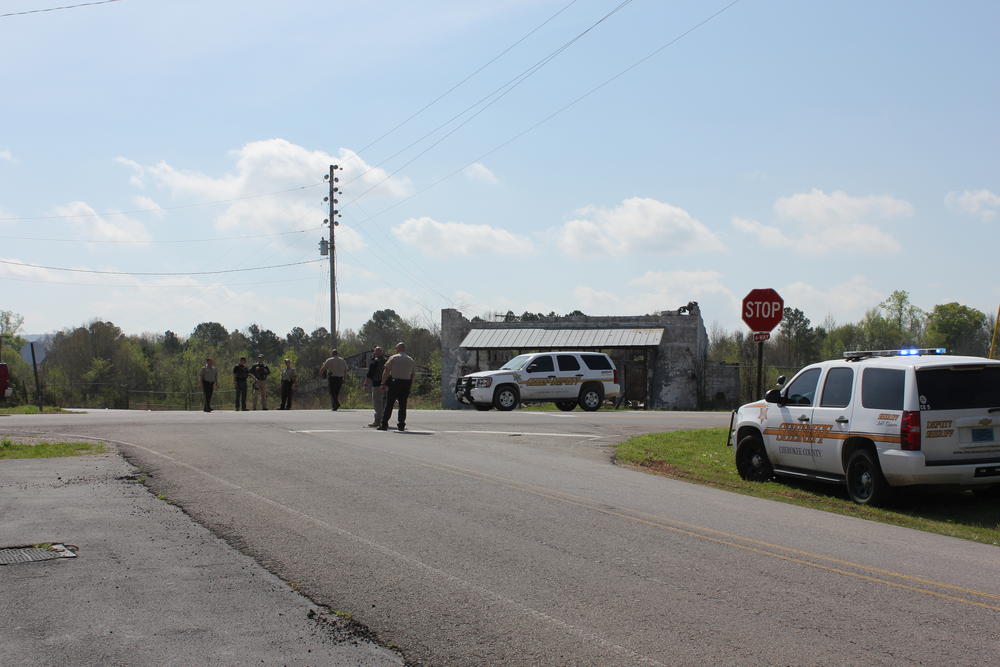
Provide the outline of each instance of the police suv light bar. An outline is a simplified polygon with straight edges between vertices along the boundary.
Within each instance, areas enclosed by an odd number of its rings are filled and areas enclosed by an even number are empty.
[[[870,357],[914,356],[925,355],[940,355],[947,354],[946,348],[902,348],[891,350],[864,350],[844,352],[843,357],[846,359],[858,359]]]

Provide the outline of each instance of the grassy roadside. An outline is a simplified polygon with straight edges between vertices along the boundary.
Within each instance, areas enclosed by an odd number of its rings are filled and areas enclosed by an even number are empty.
[[[974,495],[970,492],[944,488],[904,489],[897,493],[890,506],[878,508],[860,506],[852,502],[840,486],[796,480],[782,480],[778,482],[756,483],[743,481],[736,472],[732,449],[726,446],[727,429],[723,427],[638,436],[618,445],[615,458],[621,463],[682,480],[718,487],[737,493],[759,497],[919,530],[1000,546],[1000,513],[997,509],[997,500]]]
[[[91,442],[58,442],[54,443],[44,442],[17,442],[4,437],[0,442],[0,460],[9,459],[42,458],[77,456],[102,453],[106,450],[102,444]]]
[[[14,407],[4,407],[0,408],[0,414],[40,414],[37,405],[21,405]],[[68,414],[72,414],[72,411],[65,410],[61,408],[53,406],[43,406],[44,410],[44,414],[55,414],[59,413]]]

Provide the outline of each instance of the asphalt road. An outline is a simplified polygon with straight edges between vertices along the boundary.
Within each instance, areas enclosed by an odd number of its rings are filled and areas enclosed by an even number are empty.
[[[194,518],[317,602],[350,613],[388,645],[398,646],[408,661],[430,664],[994,664],[1000,651],[1000,551],[993,547],[747,497],[618,467],[610,462],[612,444],[634,434],[729,423],[721,413],[531,412],[411,411],[406,434],[365,429],[369,411],[154,413],[108,411],[86,414],[4,418],[0,430],[109,438],[150,477],[151,485]]]

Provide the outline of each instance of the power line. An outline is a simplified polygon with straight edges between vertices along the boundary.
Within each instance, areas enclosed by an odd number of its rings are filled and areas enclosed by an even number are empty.
[[[275,265],[211,271],[173,272],[139,272],[107,271],[48,266],[31,264],[0,259],[0,263],[5,264],[33,268],[80,273],[111,275],[163,276],[211,275],[289,267],[326,261],[322,259],[316,259],[297,262]]]
[[[270,238],[295,234],[299,234],[320,229],[324,225],[317,225],[312,227],[284,232],[264,234],[206,238],[198,239],[162,240],[139,241],[121,240],[106,240],[71,238],[31,237],[0,235],[1,239],[55,242],[101,244],[157,245],[162,244],[176,244],[210,242],[264,238]]]
[[[325,180],[317,183],[295,187],[277,191],[226,199],[164,207],[152,207],[120,211],[109,211],[88,213],[46,216],[8,217],[0,217],[0,221],[14,221],[49,220],[96,217],[176,210],[230,203],[303,190],[325,184]]]
[[[561,14],[579,0],[572,0],[552,15],[470,74],[399,123],[382,134],[358,150],[359,154],[376,144],[405,125],[455,90],[502,57]]]
[[[301,282],[314,280],[315,276],[267,281],[260,281],[229,283],[200,283],[196,284],[186,283],[102,283],[37,280],[4,276],[4,280],[49,285],[67,285],[81,287],[132,288],[138,289],[153,288],[192,288],[190,289],[226,287],[264,285],[293,282]]]
[[[107,4],[120,1],[121,0],[97,0],[97,1],[64,6],[55,7],[0,14],[0,18],[14,16],[48,12],[91,6]]]
[[[373,215],[359,221],[359,225],[364,222],[368,222],[413,199],[460,173],[469,167],[498,151],[556,117],[658,54],[709,22],[716,18],[741,1],[733,0],[725,6],[646,55],[563,106],[557,109],[524,130],[512,136],[505,141],[484,153],[468,163],[409,196],[390,205]]]

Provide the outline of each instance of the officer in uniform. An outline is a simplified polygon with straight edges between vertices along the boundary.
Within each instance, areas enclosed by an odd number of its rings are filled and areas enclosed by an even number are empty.
[[[336,411],[340,408],[339,395],[347,370],[347,365],[345,360],[339,356],[338,351],[335,347],[331,352],[331,357],[325,360],[321,367],[320,372],[321,376],[327,378],[329,391],[331,400],[331,410]]]
[[[399,411],[397,423],[398,431],[405,431],[407,401],[412,385],[415,368],[415,362],[406,352],[406,345],[400,341],[395,347],[397,353],[387,360],[383,369],[381,389],[387,394],[380,425],[377,430],[386,431],[388,427],[388,423],[392,413],[394,403],[398,400],[399,404]]]
[[[235,406],[236,411],[247,411],[247,384],[250,371],[246,364],[247,362],[246,357],[241,357],[238,364],[233,369],[234,384],[236,389]]]
[[[291,365],[291,359],[284,359],[285,366],[282,370],[281,379],[281,403],[280,410],[290,410],[293,390],[293,386],[297,376],[296,371]]]
[[[254,378],[253,405],[253,410],[257,409],[258,396],[260,397],[261,407],[263,410],[267,410],[267,378],[270,373],[270,369],[265,363],[263,354],[259,354],[257,363],[250,368],[250,373]]]
[[[202,384],[204,399],[204,405],[203,410],[206,412],[212,412],[211,401],[215,385],[218,379],[218,369],[214,367],[212,358],[206,358],[206,365],[201,368],[199,372],[199,378]]]

